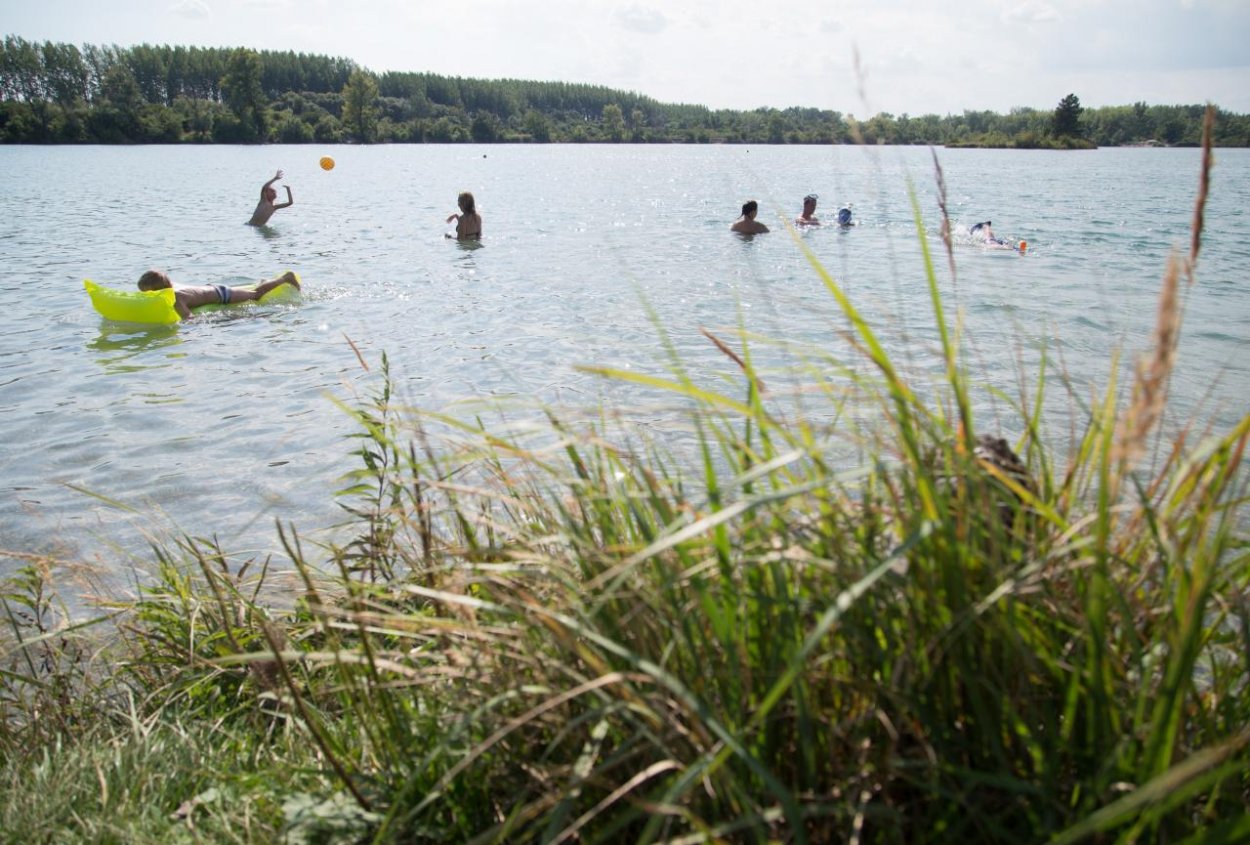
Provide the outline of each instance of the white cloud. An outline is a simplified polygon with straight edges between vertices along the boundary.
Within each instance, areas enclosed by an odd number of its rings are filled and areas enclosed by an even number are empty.
[[[648,7],[643,7],[635,4],[627,8],[620,10],[616,13],[616,18],[625,29],[638,33],[652,35],[662,32],[668,25],[668,21],[662,12]]]
[[[174,14],[192,20],[202,20],[212,17],[212,10],[204,0],[181,0],[170,7],[170,11]]]
[[[1004,11],[1002,16],[1003,22],[1040,23],[1056,23],[1062,20],[1060,13],[1051,5],[1041,0],[1028,0]]]

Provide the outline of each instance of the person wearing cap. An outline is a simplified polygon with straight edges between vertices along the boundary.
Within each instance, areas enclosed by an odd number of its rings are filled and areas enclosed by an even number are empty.
[[[815,193],[804,196],[803,205],[801,214],[795,220],[795,224],[801,226],[820,226],[820,220],[814,216],[818,197]]]
[[[848,203],[839,209],[837,215],[838,224],[842,227],[849,227],[855,225],[852,218],[852,203]]]
[[[758,202],[751,199],[742,206],[740,218],[730,226],[731,231],[744,234],[769,233],[768,227],[755,219],[758,212]]]

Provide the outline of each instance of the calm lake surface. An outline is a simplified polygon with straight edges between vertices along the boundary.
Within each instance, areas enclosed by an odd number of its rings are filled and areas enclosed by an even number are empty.
[[[1148,347],[1166,257],[1174,246],[1187,249],[1200,163],[1198,150],[1112,149],[1075,153],[938,149],[956,225],[992,218],[996,234],[1027,239],[1026,256],[960,245],[953,280],[940,245],[933,157],[927,148],[618,146],[415,146],[357,147],[0,147],[0,577],[12,572],[30,552],[120,572],[145,555],[149,536],[169,531],[216,537],[228,551],[277,551],[274,519],[290,520],[313,539],[342,519],[333,495],[343,474],[355,468],[351,421],[335,403],[372,390],[384,351],[403,400],[426,409],[452,411],[465,399],[536,400],[567,408],[623,403],[658,429],[665,425],[664,397],[615,385],[573,369],[580,363],[664,374],[667,360],[648,310],[654,311],[694,378],[725,390],[733,366],[698,333],[703,326],[733,341],[738,328],[856,358],[839,337],[847,323],[784,227],[808,191],[820,194],[818,214],[831,221],[841,203],[853,201],[858,227],[807,231],[802,237],[912,371],[929,374],[937,364],[930,305],[908,191],[914,185],[951,317],[962,318],[973,377],[1015,395],[1020,366],[1028,374],[1044,343],[1058,357],[1083,401],[1106,387],[1117,350],[1127,363]],[[1250,409],[1249,150],[1219,150],[1197,283],[1190,291],[1170,425],[1182,425],[1190,414],[1225,428]],[[129,289],[148,267],[165,268],[177,282],[241,284],[294,268],[306,283],[301,303],[225,310],[164,330],[104,322],[89,305],[82,279]],[[460,190],[473,190],[484,218],[485,241],[474,249],[443,238]],[[245,226],[262,183],[282,167],[296,200],[261,230]],[[727,232],[742,202],[754,197],[773,233],[750,239]],[[981,429],[1019,437],[1019,424],[987,391],[976,409]],[[800,359],[782,347],[759,350],[759,360],[782,380]],[[1059,397],[1048,422],[1063,438],[1081,413],[1070,397]],[[316,164],[327,153],[338,165],[328,173]]]

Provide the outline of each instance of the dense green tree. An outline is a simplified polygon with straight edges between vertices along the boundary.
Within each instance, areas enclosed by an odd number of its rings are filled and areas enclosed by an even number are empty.
[[[354,139],[363,143],[370,143],[376,138],[378,115],[377,100],[379,91],[377,83],[373,75],[361,70],[356,70],[351,75],[342,90],[343,110],[343,123],[347,131]]]
[[[1080,137],[1081,134],[1079,120],[1083,110],[1078,97],[1071,92],[1061,100],[1055,110],[1052,121],[1053,134],[1057,137]]]
[[[87,69],[88,77],[88,101],[93,102],[100,96],[103,80],[107,72],[113,65],[118,63],[117,54],[117,48],[88,45],[81,51]]]
[[[64,109],[69,109],[86,100],[88,95],[88,69],[78,48],[69,44],[56,44],[47,41],[42,47],[42,57],[43,69],[47,80],[46,95]]]
[[[548,143],[551,139],[551,127],[548,118],[541,112],[535,109],[529,109],[524,119],[524,128],[532,140],[541,143]]]
[[[426,135],[428,140],[438,143],[456,143],[468,140],[468,133],[463,125],[443,115],[432,123]]]
[[[142,95],[129,68],[121,63],[108,68],[102,79],[100,93],[88,121],[89,133],[93,139],[105,143],[122,143],[138,141],[141,137],[140,111],[143,105]]]
[[[618,143],[625,140],[626,129],[623,110],[619,104],[613,102],[602,106],[602,119],[606,137],[611,141]]]
[[[479,111],[474,117],[470,129],[471,136],[475,142],[484,143],[491,143],[497,141],[501,134],[501,125],[499,119],[492,113],[485,111]]]
[[[630,140],[636,143],[646,141],[647,118],[646,114],[639,106],[635,106],[631,109],[629,121]]]
[[[167,48],[159,48],[144,44],[133,48],[128,52],[127,62],[146,103],[171,105],[174,96],[168,94],[167,56],[171,51]]]
[[[205,141],[210,139],[212,132],[215,112],[219,106],[206,100],[184,96],[177,97],[173,105],[173,109],[179,116],[186,132],[186,139],[191,140]]]
[[[119,64],[111,67],[105,74],[101,84],[101,96],[111,105],[124,111],[129,114],[137,116],[138,110],[144,103],[143,95],[131,70],[125,65]]]
[[[46,78],[40,50],[37,45],[22,38],[10,35],[5,38],[0,56],[0,91],[6,100],[18,100],[30,103],[45,99],[47,92]]]
[[[247,142],[263,141],[267,139],[269,119],[268,101],[264,94],[261,82],[261,60],[256,51],[241,48],[234,51],[229,60],[227,72],[222,81],[222,87],[226,102],[236,118],[238,136],[237,140]]]
[[[314,137],[313,127],[293,114],[288,113],[278,119],[274,127],[274,134],[281,143],[305,143],[313,141]]]
[[[144,105],[143,95],[129,67],[124,64],[115,64],[106,71],[101,82],[100,102],[92,113],[90,123],[92,133],[96,139],[109,143],[115,143],[141,140],[143,135],[141,117],[141,111]]]
[[[15,100],[2,100],[0,104],[0,140],[7,142],[21,142],[30,140],[33,133],[32,128],[34,121],[29,104]]]
[[[770,111],[767,123],[768,138],[768,143],[773,144],[785,143],[785,134],[787,126],[786,121],[782,114],[776,111]]]
[[[339,143],[342,139],[342,129],[340,121],[331,115],[327,114],[320,118],[314,126],[314,139],[319,142],[326,143]]]

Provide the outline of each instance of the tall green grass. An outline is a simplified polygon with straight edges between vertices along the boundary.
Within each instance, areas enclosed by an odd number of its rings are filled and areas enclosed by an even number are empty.
[[[157,555],[157,576],[139,598],[120,607],[119,635],[74,663],[45,620],[37,568],[4,599],[15,641],[5,652],[2,828],[23,841],[882,842],[1231,842],[1250,837],[1250,612],[1243,459],[1250,415],[1225,432],[1160,440],[1159,425],[1181,325],[1181,284],[1194,284],[1211,153],[1206,148],[1191,248],[1165,273],[1155,346],[1120,403],[1114,372],[1071,454],[1055,455],[1044,443],[1045,372],[1017,408],[1019,438],[1011,444],[977,425],[965,370],[922,233],[923,265],[946,367],[939,391],[912,385],[842,288],[812,257],[812,266],[849,320],[852,362],[829,353],[815,387],[835,410],[831,426],[783,411],[752,364],[752,338],[708,336],[739,375],[711,388],[675,360],[668,375],[591,370],[683,400],[697,436],[694,461],[603,416],[587,421],[547,412],[544,426],[497,424],[417,411],[397,401],[384,357],[374,394],[344,408],[358,421],[357,466],[340,495],[353,532],[340,546],[310,548],[289,524],[278,531],[301,585],[294,608],[280,609],[267,594],[265,561],[240,563],[212,544],[190,538]],[[834,464],[835,443],[863,457],[852,465]]]

